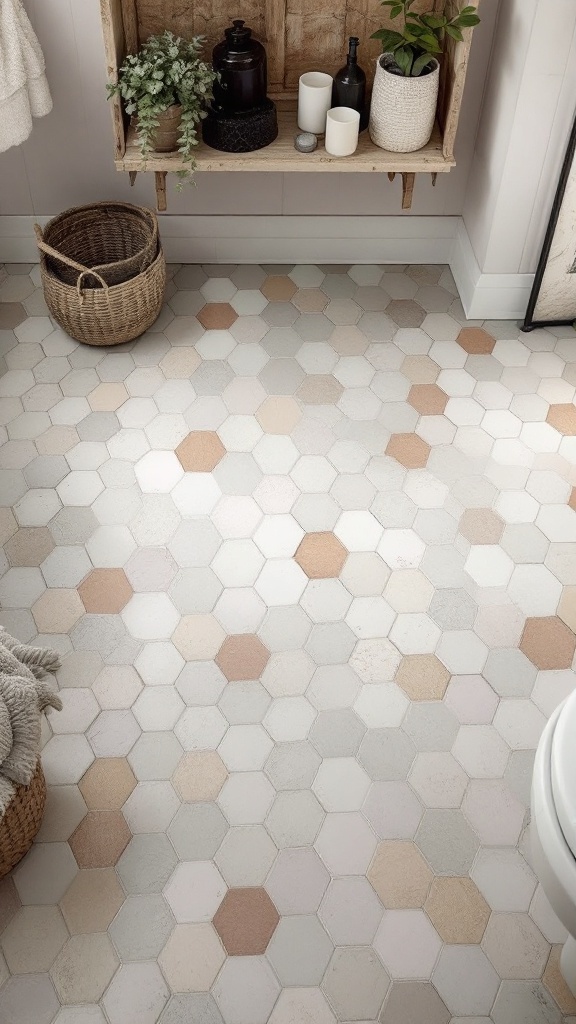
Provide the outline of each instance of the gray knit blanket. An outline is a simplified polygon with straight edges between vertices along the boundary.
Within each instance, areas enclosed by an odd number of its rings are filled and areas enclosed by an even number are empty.
[[[47,706],[60,710],[63,702],[46,681],[49,673],[54,673],[61,665],[56,652],[22,644],[0,627],[0,817],[4,813],[18,784],[28,785],[33,777],[40,749],[41,715]]]

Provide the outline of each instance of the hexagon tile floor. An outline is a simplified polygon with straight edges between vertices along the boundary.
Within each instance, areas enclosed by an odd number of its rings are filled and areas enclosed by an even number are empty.
[[[558,973],[563,934],[529,865],[528,810],[532,755],[547,716],[574,685],[576,598],[576,340],[572,329],[522,335],[514,322],[465,323],[450,273],[442,267],[172,267],[167,302],[156,327],[135,344],[108,350],[77,346],[46,317],[36,268],[17,266],[0,272],[0,342],[5,374],[0,379],[1,621],[23,641],[56,647],[64,659],[58,678],[65,709],[47,718],[43,758],[49,789],[45,821],[34,848],[0,887],[0,1020],[5,1024],[461,1024],[576,1024],[576,1004]]]

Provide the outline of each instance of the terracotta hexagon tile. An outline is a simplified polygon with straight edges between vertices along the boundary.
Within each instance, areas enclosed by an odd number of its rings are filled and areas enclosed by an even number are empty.
[[[564,587],[562,593],[558,607],[557,613],[560,618],[570,629],[574,633],[576,633],[576,587],[575,586]]]
[[[336,404],[342,395],[344,390],[342,386],[333,375],[309,375],[302,383],[296,393],[296,397],[304,404],[317,405],[323,405]]]
[[[185,753],[180,760],[172,777],[172,784],[183,801],[187,802],[204,801],[215,801],[228,776],[227,770],[218,753],[212,750]]]
[[[442,662],[434,654],[406,655],[402,660],[396,673],[395,681],[405,692],[412,701],[433,701],[442,700],[450,679],[450,674]]]
[[[24,567],[38,567],[56,546],[50,532],[47,527],[20,528],[5,544],[5,552],[11,566]]]
[[[119,568],[103,568],[92,570],[83,582],[78,586],[78,592],[87,612],[99,614],[117,614],[123,609],[133,595],[132,588],[123,569]]]
[[[228,330],[238,318],[238,314],[229,303],[206,303],[195,316],[206,330]]]
[[[270,657],[270,652],[256,635],[248,634],[240,634],[226,637],[215,659],[216,663],[229,681],[240,681],[257,680],[261,677]]]
[[[424,384],[416,384],[411,387],[407,400],[410,405],[422,415],[443,415],[448,399],[448,395],[435,384],[422,383]]]
[[[393,299],[386,308],[386,313],[400,328],[416,328],[420,327],[427,315],[425,310],[415,301],[408,299]]]
[[[136,779],[127,760],[120,758],[96,758],[79,783],[80,790],[89,810],[119,810],[126,801],[136,786]]]
[[[337,537],[331,532],[306,533],[293,557],[310,579],[320,579],[335,578],[339,576],[348,555],[348,551]]]
[[[489,508],[471,508],[464,511],[459,523],[459,532],[473,545],[496,545],[500,541],[505,525],[501,518]]]
[[[60,908],[71,934],[105,932],[125,899],[124,894],[115,871],[111,866],[107,868],[87,869],[79,871],[60,902]]]
[[[425,468],[431,451],[430,445],[425,442],[416,434],[405,433],[403,434],[393,434],[390,438],[385,453],[396,459],[399,463],[407,468]]]
[[[175,453],[185,471],[194,472],[211,472],[224,456],[226,451],[217,433],[213,431],[193,431],[176,448]]]
[[[576,999],[568,987],[560,971],[560,957],[563,947],[560,945],[555,945],[551,947],[549,958],[542,979],[543,984],[548,990],[558,1005],[561,1011],[565,1015],[576,1015]]]
[[[97,868],[113,866],[116,864],[131,838],[131,833],[122,814],[118,811],[89,811],[69,840],[69,844],[80,868]]]
[[[480,328],[462,328],[456,342],[469,354],[491,354],[494,348],[496,343],[494,338],[484,330]]]
[[[527,618],[519,646],[521,650],[538,669],[544,670],[563,669],[571,667],[576,647],[576,637],[564,622],[556,616],[539,618]]]
[[[213,920],[214,925],[227,952],[235,956],[252,956],[264,953],[280,919],[278,912],[264,888],[240,888],[228,890]]]
[[[23,305],[18,302],[0,302],[0,330],[12,330],[17,327],[25,320],[27,315]]]
[[[276,276],[272,275],[267,278],[265,282],[261,285],[261,291],[269,301],[290,301],[297,292],[296,284],[287,276]]]
[[[547,422],[558,430],[561,434],[572,436],[576,435],[576,406],[572,404],[559,404],[557,405],[551,405],[548,411],[547,418]]]
[[[256,417],[261,427],[266,433],[277,434],[290,434],[299,422],[302,416],[302,412],[297,403],[293,398],[282,396],[274,396],[266,399],[257,410]]]
[[[490,916],[490,908],[470,877],[435,877],[424,908],[442,940],[447,943],[458,944],[476,944],[481,942]]]
[[[386,909],[413,909],[422,907],[427,897],[433,877],[433,873],[417,848],[411,841],[384,841],[379,844],[367,874],[369,880]]]

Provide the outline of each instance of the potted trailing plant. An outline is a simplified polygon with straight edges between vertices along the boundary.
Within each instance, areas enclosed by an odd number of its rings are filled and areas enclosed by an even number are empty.
[[[187,166],[184,175],[190,174],[195,169],[194,148],[198,143],[197,129],[200,122],[206,115],[206,106],[212,95],[212,89],[216,74],[210,65],[201,60],[203,37],[196,37],[186,40],[166,31],[161,35],[149,37],[137,54],[127,56],[119,70],[118,84],[108,84],[109,97],[117,92],[124,100],[127,113],[134,118],[141,151],[144,157],[152,151],[165,152],[178,150]]]
[[[465,6],[452,18],[434,12],[418,14],[411,10],[416,0],[381,0],[382,6],[389,8],[390,19],[403,18],[402,28],[397,31],[386,28],[374,32],[371,37],[381,40],[383,55],[377,60],[370,114],[370,135],[373,142],[380,147],[395,152],[412,152],[421,148],[429,141],[433,129],[438,95],[440,66],[438,56],[442,54],[445,35],[457,41],[463,41],[462,30],[477,25],[480,20],[474,6]]]

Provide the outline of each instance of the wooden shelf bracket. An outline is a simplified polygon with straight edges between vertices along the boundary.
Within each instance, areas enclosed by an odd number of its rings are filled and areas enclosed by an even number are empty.
[[[165,212],[167,208],[166,183],[167,171],[155,171],[156,204],[158,212]]]

